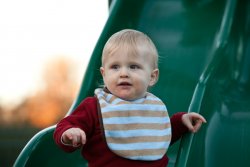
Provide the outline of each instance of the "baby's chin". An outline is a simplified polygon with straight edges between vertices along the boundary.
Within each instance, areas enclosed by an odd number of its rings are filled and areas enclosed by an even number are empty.
[[[136,93],[130,90],[121,90],[117,91],[110,91],[110,93],[119,98],[126,101],[132,101],[142,98],[146,96],[146,92],[140,93]]]

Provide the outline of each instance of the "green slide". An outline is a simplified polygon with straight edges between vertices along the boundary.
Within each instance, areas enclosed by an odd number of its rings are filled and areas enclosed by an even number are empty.
[[[245,0],[125,0],[113,0],[110,7],[110,14],[106,24],[93,52],[78,95],[68,114],[87,96],[92,96],[95,88],[103,83],[99,71],[102,49],[109,36],[122,29],[129,28],[139,30],[149,35],[155,43],[160,55],[159,61],[160,77],[158,84],[149,90],[160,97],[166,104],[170,115],[180,111],[192,111],[202,113],[209,123],[202,127],[198,134],[193,135],[189,134],[184,136],[181,141],[173,145],[167,153],[170,159],[169,166],[211,167],[222,166],[250,166],[250,137],[249,133],[250,129],[250,85],[249,81],[250,73],[250,2]],[[63,152],[55,144],[52,137],[55,125],[38,133],[29,141],[16,160],[14,167],[35,167],[68,166],[83,167],[88,165],[82,158],[79,150],[71,154]]]
[[[223,21],[223,34],[219,37],[220,44],[213,52],[213,57],[201,76],[199,82],[196,87],[190,106],[189,110],[194,110],[200,113],[206,117],[208,123],[197,135],[189,135],[182,139],[181,147],[176,165],[178,167],[188,166],[193,167],[217,167],[232,166],[246,167],[250,166],[250,118],[250,1],[241,1],[228,1],[226,14]]]

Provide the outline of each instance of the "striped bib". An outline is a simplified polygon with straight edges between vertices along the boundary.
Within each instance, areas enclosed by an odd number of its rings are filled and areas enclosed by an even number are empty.
[[[170,121],[166,107],[162,101],[151,93],[147,93],[145,97],[133,101],[129,101],[123,100],[111,94],[106,92],[102,89],[95,89],[95,95],[97,96],[100,106],[102,121],[106,142],[110,150],[122,157],[134,160],[141,160],[152,161],[160,159],[164,156],[169,146],[171,138],[171,126]]]

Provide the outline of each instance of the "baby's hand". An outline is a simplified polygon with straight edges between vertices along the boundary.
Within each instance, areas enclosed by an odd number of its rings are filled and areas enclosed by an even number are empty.
[[[74,147],[78,147],[85,144],[86,142],[86,135],[84,131],[79,128],[71,128],[67,130],[62,134],[62,141],[64,144],[71,145]]]
[[[206,121],[204,117],[197,113],[191,112],[192,113],[187,113],[182,116],[182,121],[185,126],[192,132],[194,133],[198,131],[202,124],[202,123],[206,123]]]

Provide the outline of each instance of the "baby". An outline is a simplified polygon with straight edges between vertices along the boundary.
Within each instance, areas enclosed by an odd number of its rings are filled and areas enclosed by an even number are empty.
[[[207,122],[202,116],[196,113],[187,113],[181,112],[174,114],[170,119],[165,105],[158,97],[148,92],[148,88],[156,84],[159,76],[157,49],[149,37],[143,33],[135,30],[126,29],[113,34],[105,45],[103,50],[102,59],[102,66],[100,69],[104,82],[104,88],[99,88],[95,90],[95,96],[84,99],[74,112],[59,122],[54,133],[55,142],[65,151],[70,152],[80,148],[82,156],[87,160],[90,167],[134,167],[142,166],[145,167],[166,167],[168,163],[168,158],[166,154],[168,147],[172,144],[188,131],[197,132],[202,124]]]

